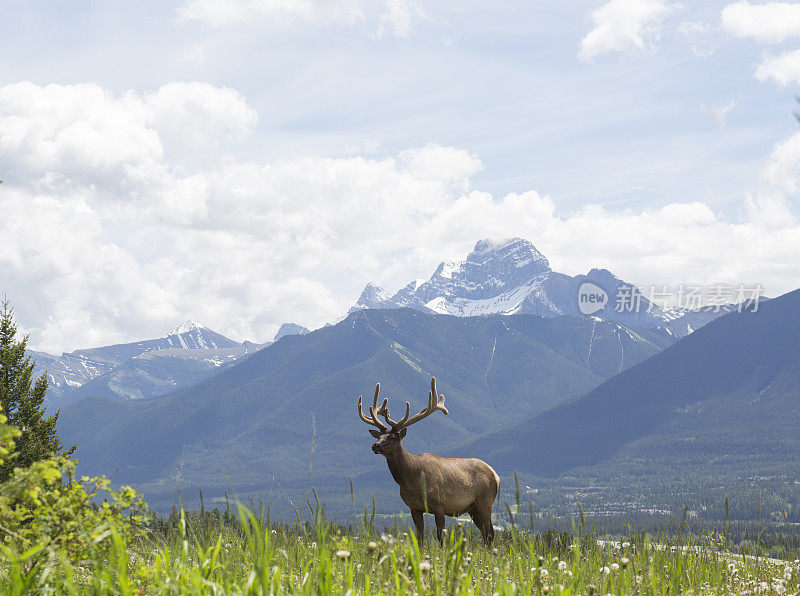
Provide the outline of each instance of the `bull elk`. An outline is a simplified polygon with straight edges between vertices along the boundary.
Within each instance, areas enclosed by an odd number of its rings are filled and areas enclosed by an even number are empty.
[[[378,406],[380,383],[376,385],[373,401],[368,417],[362,410],[362,395],[358,400],[358,412],[362,421],[377,428],[368,430],[377,440],[372,446],[373,453],[384,455],[393,478],[399,485],[401,498],[410,509],[419,543],[423,541],[424,524],[423,513],[428,512],[434,514],[438,541],[442,543],[442,533],[446,516],[455,517],[468,513],[481,533],[486,544],[492,544],[494,533],[491,516],[494,501],[499,489],[499,478],[491,467],[479,459],[441,458],[430,453],[412,454],[406,451],[401,443],[409,426],[438,411],[449,414],[444,405],[444,395],[437,394],[436,379],[432,378],[427,407],[410,417],[410,402],[406,403],[405,417],[396,422],[390,418],[387,398]],[[377,416],[382,416],[387,424],[379,420]]]

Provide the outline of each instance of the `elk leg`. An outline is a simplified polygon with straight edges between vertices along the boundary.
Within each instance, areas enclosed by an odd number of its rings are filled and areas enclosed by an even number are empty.
[[[411,513],[412,519],[416,528],[416,533],[417,539],[419,546],[422,546],[424,537],[424,525],[423,510],[415,509],[411,509]]]
[[[445,523],[445,518],[444,514],[440,513],[434,513],[437,533],[437,538],[441,546],[443,543],[443,531]]]
[[[494,536],[494,531],[491,519],[491,510],[486,511],[475,507],[469,513],[473,521],[483,536],[484,542],[487,546],[491,546]]]

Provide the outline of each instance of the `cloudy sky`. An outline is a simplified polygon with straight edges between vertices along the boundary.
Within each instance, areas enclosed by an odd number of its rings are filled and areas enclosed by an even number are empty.
[[[113,2],[11,0],[4,3],[0,34],[0,290],[9,296],[33,347],[53,352],[162,335],[189,317],[237,339],[268,340],[283,320],[315,327],[343,315],[368,280],[395,290],[411,279],[429,276],[440,260],[464,257],[478,238],[527,237],[549,258],[554,269],[572,274],[603,266],[635,284],[759,283],[773,296],[800,286],[800,225],[797,208],[800,173],[800,132],[793,116],[800,87],[800,2],[629,0],[200,0]]]

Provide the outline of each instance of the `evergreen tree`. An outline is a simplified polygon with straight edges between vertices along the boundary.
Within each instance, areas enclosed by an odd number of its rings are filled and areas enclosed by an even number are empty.
[[[14,467],[26,468],[35,462],[61,452],[63,448],[57,433],[56,428],[59,412],[45,417],[44,399],[49,385],[45,374],[33,381],[33,370],[35,361],[26,355],[27,336],[20,341],[16,340],[17,328],[13,318],[13,311],[7,298],[0,302],[2,309],[0,313],[0,410],[8,419],[9,424],[16,426],[22,433],[17,439],[14,457],[7,459],[0,467],[0,483],[8,479]],[[68,456],[74,451],[74,447],[63,453]]]

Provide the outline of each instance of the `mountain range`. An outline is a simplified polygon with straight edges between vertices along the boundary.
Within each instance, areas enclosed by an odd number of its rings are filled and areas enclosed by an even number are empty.
[[[528,240],[514,238],[501,241],[480,240],[464,261],[457,262],[445,261],[440,264],[429,279],[413,281],[392,295],[372,283],[367,285],[351,310],[368,309],[412,308],[423,311],[460,316],[478,316],[490,314],[531,314],[544,316],[581,315],[578,302],[579,290],[583,284],[588,282],[605,290],[607,300],[603,308],[593,313],[602,318],[641,328],[654,328],[664,325],[674,317],[649,300],[634,285],[624,282],[606,269],[592,269],[585,275],[571,276],[553,271],[547,259]],[[624,296],[623,302],[618,302],[617,296]]]
[[[665,470],[672,474],[692,471],[712,478],[727,474],[742,476],[794,473],[800,465],[800,323],[800,289],[764,303],[757,308],[724,315],[647,360],[606,381],[582,397],[525,419],[500,431],[487,435],[456,452],[486,457],[504,471],[516,470],[537,475],[554,476],[593,465],[643,475]]]
[[[171,506],[177,485],[221,494],[226,488],[247,495],[297,498],[297,491],[312,486],[340,496],[347,475],[385,489],[383,464],[368,451],[369,436],[353,411],[357,394],[368,395],[378,379],[395,412],[406,399],[419,405],[434,374],[447,397],[451,416],[434,416],[408,434],[409,450],[484,457],[505,475],[514,470],[540,477],[604,470],[648,473],[691,469],[745,473],[757,468],[785,470],[770,454],[781,453],[787,463],[794,462],[795,442],[787,429],[796,422],[799,359],[794,341],[800,316],[797,292],[768,302],[675,312],[652,306],[637,289],[601,268],[573,277],[551,271],[547,260],[527,241],[514,239],[502,242],[479,241],[464,263],[442,263],[428,281],[417,281],[391,295],[370,283],[345,320],[313,331],[292,323],[282,325],[271,345],[238,344],[198,324],[186,324],[164,338],[39,358],[39,369],[47,368],[63,410],[58,427],[65,444],[78,443],[79,472],[92,475],[116,470],[115,481],[133,483],[157,506]],[[610,298],[590,315],[583,314],[577,297],[587,283]],[[635,312],[617,312],[611,298],[617,291],[636,296],[641,308]]]
[[[578,293],[583,284],[590,283],[607,294],[608,302],[594,316],[635,327],[656,328],[673,339],[682,337],[726,311],[708,308],[678,313],[664,311],[647,300],[638,289],[603,269],[592,269],[588,274],[573,277],[552,271],[546,258],[528,241],[515,238],[503,241],[480,240],[464,262],[442,262],[428,281],[416,281],[392,295],[371,284],[367,285],[356,305],[350,310],[412,308],[423,312],[469,316],[495,314],[535,314],[549,317],[579,314]],[[58,408],[89,396],[117,397],[123,399],[146,399],[197,383],[248,356],[266,344],[238,343],[197,323],[188,321],[163,338],[74,351],[57,356],[41,352],[31,352],[37,361],[37,373],[47,372],[50,383],[48,406]],[[308,329],[295,323],[284,323],[275,335],[274,342],[285,336],[310,333]],[[614,297],[625,291],[638,306],[637,310],[616,309]]]
[[[160,395],[198,382],[249,356],[265,345],[250,342],[238,343],[194,321],[187,321],[163,338],[78,350],[58,356],[42,352],[30,351],[36,362],[34,375],[47,374],[48,382],[47,406],[56,409],[75,402],[89,395],[129,399],[141,399]]]
[[[542,317],[530,315],[459,317],[426,313],[411,309],[355,311],[340,323],[303,335],[287,336],[199,384],[149,400],[123,400],[91,396],[63,410],[58,424],[65,444],[77,443],[80,473],[91,474],[117,469],[115,480],[133,484],[154,500],[172,499],[178,482],[187,491],[200,486],[205,490],[291,490],[311,482],[318,488],[338,483],[365,470],[379,470],[384,464],[371,456],[369,435],[354,411],[358,393],[370,395],[377,379],[395,411],[408,399],[416,406],[424,400],[431,375],[436,374],[452,415],[431,418],[409,433],[408,448],[441,452],[469,442],[487,432],[586,393],[602,381],[655,354],[675,340],[660,332],[631,328],[593,316]]]
[[[366,285],[355,305],[349,310],[411,308],[423,311],[460,316],[481,316],[491,314],[533,314],[547,317],[580,314],[579,294],[585,283],[603,291],[607,299],[602,308],[591,313],[601,318],[640,328],[655,328],[676,339],[682,338],[722,315],[745,308],[746,304],[701,305],[696,308],[662,308],[652,302],[634,285],[624,281],[606,269],[594,268],[585,275],[572,276],[552,271],[548,261],[529,241],[519,238],[500,240],[480,239],[464,261],[443,261],[428,280],[415,280],[393,294],[372,283]],[[759,301],[769,300],[761,295]]]

